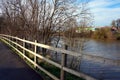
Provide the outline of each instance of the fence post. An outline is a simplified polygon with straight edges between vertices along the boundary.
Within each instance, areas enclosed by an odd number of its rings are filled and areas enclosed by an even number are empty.
[[[9,39],[8,42],[10,47],[11,43],[10,40],[12,38],[9,37],[5,37]]]
[[[10,40],[13,41],[13,40],[12,36]],[[13,43],[11,42],[10,43],[13,47]]]
[[[25,49],[25,42],[23,40],[23,46]],[[23,48],[23,53],[25,56],[25,50]],[[25,40],[25,38],[22,39]]]
[[[15,39],[15,41],[16,43],[17,44],[17,39]],[[15,48],[17,49],[17,45],[16,46],[15,44]]]
[[[35,40],[34,50],[35,54],[36,54],[37,54],[37,45],[36,47],[37,40]],[[34,63],[36,63],[36,55],[35,55],[34,56]],[[36,68],[36,65],[34,65],[34,68]]]
[[[12,36],[10,40],[13,41],[13,40]],[[13,47],[13,43],[11,42],[10,43]]]
[[[63,53],[62,54],[61,67],[62,65],[61,71],[60,80],[65,80],[66,74],[66,73],[63,69],[63,67],[67,65],[67,54]],[[66,51],[68,47],[66,44],[65,47]]]

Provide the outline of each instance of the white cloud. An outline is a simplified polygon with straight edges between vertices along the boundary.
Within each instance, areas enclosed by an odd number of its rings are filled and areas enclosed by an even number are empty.
[[[120,5],[120,0],[91,0],[89,4],[90,8],[91,8],[91,12],[93,13],[95,21],[95,26],[101,26],[110,25],[110,24],[112,20],[117,20],[115,19],[120,18],[120,7],[116,7],[116,8],[113,6],[119,3]],[[110,7],[111,6],[113,7]]]

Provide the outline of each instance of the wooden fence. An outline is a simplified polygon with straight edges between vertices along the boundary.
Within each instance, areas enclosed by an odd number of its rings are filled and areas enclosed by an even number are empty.
[[[55,80],[65,80],[64,77],[65,77],[64,73],[67,72],[79,77],[83,78],[87,80],[96,80],[96,79],[90,76],[83,73],[81,73],[67,67],[66,66],[66,56],[68,55],[75,56],[79,57],[77,56],[81,56],[81,54],[74,52],[63,49],[57,48],[42,44],[38,43],[37,43],[36,39],[35,42],[30,41],[23,39],[17,38],[19,37],[15,37],[8,35],[0,34],[0,36],[1,40],[5,41],[5,42],[20,54],[23,58],[24,59],[28,60],[31,64],[33,64],[35,68],[37,67],[38,69],[42,71],[50,77]],[[50,50],[51,50],[62,53],[61,62],[61,64],[55,62],[41,55],[36,53],[37,52],[36,49],[38,47],[44,48]],[[60,68],[61,72],[60,75],[60,79],[46,70],[44,68],[37,64],[36,59],[37,58],[39,58],[59,68]],[[34,45],[34,51],[30,50],[26,48],[25,47],[25,43],[29,44]],[[28,53],[34,55],[34,60],[32,60],[28,57],[25,55],[25,51],[28,52],[30,52]],[[23,51],[21,52],[18,48],[18,47],[22,49]],[[23,44],[24,45],[20,45],[19,42],[22,42]]]

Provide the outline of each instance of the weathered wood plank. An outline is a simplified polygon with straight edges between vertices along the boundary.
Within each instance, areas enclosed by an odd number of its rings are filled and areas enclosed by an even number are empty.
[[[9,43],[7,41],[5,42],[9,44],[9,46],[10,46],[15,50],[23,57],[29,61],[31,63],[37,67],[42,71],[52,78],[52,79],[57,80],[61,80],[59,79],[55,76],[40,66],[33,61],[22,53],[22,52],[17,49]]]
[[[17,37],[10,36],[8,35],[0,35],[1,36],[2,36],[2,38],[8,41],[9,42],[11,42],[8,44],[12,43],[16,45],[26,51],[43,60],[59,68],[64,69],[61,71],[65,71],[75,75],[79,77],[85,78],[87,80],[96,80],[96,79],[91,77],[87,75],[76,71],[63,66],[64,65],[61,65],[57,63],[42,56],[38,54],[36,54],[36,51],[34,52],[28,49],[27,49],[19,44],[15,42],[10,40],[10,38],[16,39],[18,41],[24,42],[30,44],[31,44],[37,47],[37,46],[47,49],[63,53],[67,55],[76,56],[77,57],[81,56],[81,54],[74,52],[59,48],[51,47],[51,46],[38,43],[22,39],[21,39]],[[109,63],[113,63],[119,65],[120,63],[120,61],[116,60],[114,60],[107,58],[102,57],[93,55],[83,54],[83,58],[84,57],[91,59],[95,59],[95,61],[100,61],[106,63],[111,62]],[[32,63],[30,59],[21,53],[21,55],[23,55],[23,57],[24,57],[29,60],[29,61],[41,70],[47,74],[51,77],[56,80],[60,80],[58,78],[53,75],[52,75],[47,71],[45,70],[33,61],[32,60]],[[19,53],[19,50],[18,51]]]

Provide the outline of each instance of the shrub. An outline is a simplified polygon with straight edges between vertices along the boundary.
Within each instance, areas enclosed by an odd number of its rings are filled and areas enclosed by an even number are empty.
[[[114,39],[114,37],[111,31],[111,28],[109,27],[103,27],[97,30],[93,33],[92,37],[96,39]]]

